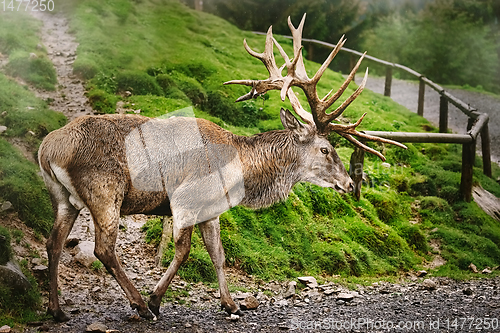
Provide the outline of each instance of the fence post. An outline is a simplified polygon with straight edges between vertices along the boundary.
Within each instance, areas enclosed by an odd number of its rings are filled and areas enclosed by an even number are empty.
[[[357,62],[354,54],[350,54],[350,71],[352,71],[352,70],[355,66]],[[353,80],[355,83],[355,72],[353,76]]]
[[[363,180],[363,171],[364,159],[365,151],[357,146],[352,153],[350,161],[349,174],[354,183],[354,190],[353,195],[358,202],[360,200],[362,180]]]
[[[386,74],[385,81],[384,96],[386,96],[390,97],[391,95],[392,76],[392,67],[388,66],[386,66]]]
[[[448,126],[448,100],[442,94],[440,97],[440,109],[439,128],[439,132],[442,133],[446,133],[448,129],[447,124]]]
[[[461,178],[460,191],[463,197],[466,202],[470,202],[472,198],[473,169],[474,162],[475,158],[475,150],[476,142],[475,139],[472,143],[463,144],[462,151],[462,167]]]
[[[490,145],[490,139],[489,135],[488,122],[486,122],[483,126],[481,133],[482,156],[483,162],[483,173],[487,176],[491,178],[492,176],[491,164]]]
[[[314,50],[314,43],[310,43],[312,42],[308,43],[308,52],[307,59],[311,61],[313,60]]]
[[[419,88],[418,103],[418,107],[417,112],[419,116],[423,116],[424,114],[424,106],[425,88],[425,82],[421,79],[424,77],[420,77],[419,81]]]

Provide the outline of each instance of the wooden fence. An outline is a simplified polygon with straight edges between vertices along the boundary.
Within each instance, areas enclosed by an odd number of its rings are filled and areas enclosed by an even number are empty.
[[[440,94],[440,104],[439,133],[386,132],[378,131],[364,131],[364,133],[406,143],[453,143],[462,144],[462,166],[460,191],[464,199],[468,202],[472,200],[473,168],[476,152],[476,144],[479,134],[481,139],[483,166],[483,173],[489,177],[492,177],[491,165],[490,144],[488,125],[489,116],[485,113],[480,113],[474,108],[447,92],[440,86],[414,70],[405,66],[385,61],[366,54],[365,59],[386,66],[386,71],[384,95],[390,97],[391,91],[393,69],[401,70],[410,74],[419,79],[419,89],[417,114],[423,116],[424,112],[425,85],[429,86]],[[448,134],[448,106],[450,102],[469,117],[466,125],[467,134]],[[354,195],[359,201],[363,173],[364,151],[357,147],[351,156],[350,167],[350,173],[355,183]],[[333,49],[336,45],[313,39],[302,38],[303,42],[313,45],[318,45]],[[341,51],[351,54],[351,69],[356,62],[354,57],[360,57],[363,53],[347,48],[342,48]],[[253,33],[265,35],[262,31]],[[291,35],[283,37],[292,39]]]

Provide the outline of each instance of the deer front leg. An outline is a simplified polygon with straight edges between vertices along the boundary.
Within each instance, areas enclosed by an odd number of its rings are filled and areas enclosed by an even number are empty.
[[[166,272],[155,288],[148,303],[149,309],[157,316],[159,316],[159,311],[161,300],[167,289],[171,281],[177,272],[181,264],[188,258],[191,245],[191,236],[193,229],[193,225],[180,229],[174,216],[173,234],[175,246],[175,255]]]
[[[49,279],[50,283],[49,296],[49,301],[47,313],[53,316],[56,321],[61,322],[67,321],[70,319],[68,315],[61,310],[58,297],[58,267],[59,261],[65,240],[66,240],[78,215],[79,211],[72,206],[66,198],[65,202],[57,205],[55,222],[50,236],[46,244],[49,263]]]
[[[215,267],[220,289],[220,293],[221,305],[227,313],[241,315],[243,314],[239,308],[232,299],[229,292],[223,268],[225,260],[225,255],[220,236],[220,229],[219,216],[208,221],[199,224],[198,226],[207,250]]]

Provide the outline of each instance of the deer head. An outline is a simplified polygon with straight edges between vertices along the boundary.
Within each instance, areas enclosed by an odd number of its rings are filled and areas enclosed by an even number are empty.
[[[344,35],[316,73],[313,78],[309,78],[306,72],[302,55],[302,32],[306,16],[305,13],[299,25],[296,29],[288,16],[288,24],[292,34],[294,55],[291,60],[278,42],[272,36],[272,25],[268,30],[264,52],[260,53],[253,51],[244,39],[244,46],[248,53],[263,62],[269,73],[269,78],[264,80],[231,80],[224,84],[239,84],[252,87],[249,93],[238,98],[236,102],[258,97],[270,90],[280,90],[282,100],[288,97],[294,111],[303,123],[289,119],[287,121],[285,127],[293,127],[296,132],[310,135],[315,134],[318,141],[322,141],[318,147],[325,145],[320,150],[323,154],[332,156],[333,163],[341,163],[335,151],[331,145],[326,143],[326,136],[332,132],[336,132],[359,148],[376,155],[385,162],[385,157],[379,152],[367,146],[352,136],[356,136],[364,140],[375,141],[392,144],[407,149],[404,145],[398,142],[358,132],[356,128],[361,122],[366,114],[353,124],[344,125],[332,122],[343,113],[346,108],[356,99],[365,87],[368,73],[367,68],[363,81],[352,95],[333,111],[327,114],[327,111],[342,95],[354,77],[366,52],[358,61],[345,81],[335,93],[331,90],[324,98],[320,99],[317,92],[316,85],[331,62],[345,42]],[[302,107],[297,97],[290,87],[296,86],[302,89],[308,101],[311,110],[311,114]],[[273,53],[273,44],[277,47],[285,62],[282,67],[278,68]],[[324,177],[313,177],[312,183],[324,183]],[[315,158],[315,168],[320,166],[319,159]],[[281,74],[285,66],[287,71],[286,77]],[[295,118],[290,113],[289,117]],[[282,111],[282,122],[284,116]]]

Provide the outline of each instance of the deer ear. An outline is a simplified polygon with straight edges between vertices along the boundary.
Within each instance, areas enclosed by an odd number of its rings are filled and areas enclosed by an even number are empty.
[[[287,109],[286,110],[282,108],[281,107],[280,116],[281,120],[284,127],[298,135],[301,141],[306,140],[309,135],[309,129],[307,125],[303,124],[297,120],[293,114]]]

